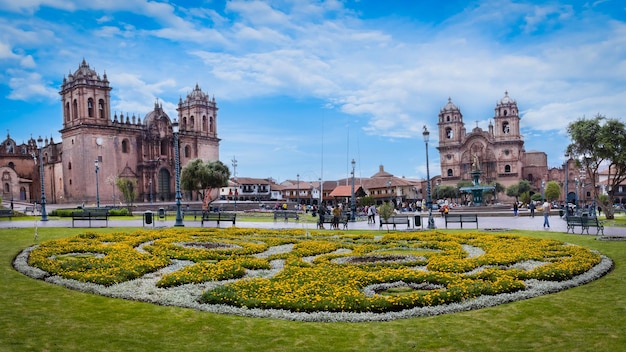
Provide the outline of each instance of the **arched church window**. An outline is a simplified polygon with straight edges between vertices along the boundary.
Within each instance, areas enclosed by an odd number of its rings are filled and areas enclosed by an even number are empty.
[[[87,102],[88,108],[88,115],[89,117],[93,117],[93,99],[91,98],[89,98]]]
[[[507,116],[508,112],[507,110],[504,110],[503,113],[504,116]]]
[[[214,120],[213,116],[210,116],[209,119],[209,132],[214,132]]]
[[[10,187],[9,183],[5,183],[4,186],[4,193],[9,193],[10,191]]]
[[[70,106],[69,102],[66,102],[65,107],[65,115],[66,121],[70,122]]]
[[[184,154],[185,158],[190,158],[191,156],[191,149],[189,145],[186,145],[184,148]]]
[[[445,129],[446,133],[446,137],[449,139],[451,139],[453,136],[453,132],[451,128],[449,127]]]
[[[163,139],[165,140],[161,140],[160,147],[160,154],[163,155],[167,155],[168,145],[168,144],[167,140]]]
[[[202,131],[206,132],[207,130],[207,120],[206,115],[203,115],[202,120]]]
[[[503,121],[503,132],[504,134],[508,134],[510,132],[510,128],[509,123],[505,121],[504,123]]]
[[[72,163],[70,162],[68,162],[68,170],[71,170],[72,168]]]
[[[453,171],[452,169],[448,169],[447,171],[447,175],[448,177],[452,177],[453,175]]]
[[[182,124],[181,129],[186,130],[187,121],[187,117],[185,115],[182,119]]]
[[[78,118],[78,106],[77,101],[78,100],[74,99],[72,109],[72,117],[74,118]]]
[[[195,130],[195,120],[194,116],[190,116],[190,122],[189,120],[190,125],[190,129],[193,130]]]
[[[129,141],[126,139],[125,138],[122,142],[122,153],[129,153]]]
[[[511,171],[511,166],[509,165],[505,165],[504,171],[506,172],[504,173],[510,173]]]
[[[446,116],[446,121],[449,122],[450,122],[450,116],[448,116],[450,115]]]
[[[98,106],[99,116],[100,118],[104,118],[105,116],[104,104],[104,100],[102,99],[101,98],[98,102]]]

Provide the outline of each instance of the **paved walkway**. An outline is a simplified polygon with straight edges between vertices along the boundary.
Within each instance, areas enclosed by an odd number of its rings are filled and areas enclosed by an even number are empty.
[[[553,215],[549,218],[550,228],[543,228],[543,216],[539,215],[532,218],[528,216],[515,217],[511,215],[501,214],[497,216],[482,216],[478,216],[478,229],[483,230],[508,230],[512,229],[561,232],[565,233],[567,229],[566,222],[558,216]],[[283,229],[288,228],[316,229],[316,224],[291,220],[287,221],[282,220],[265,222],[253,222],[243,221],[237,222],[236,227],[247,228]],[[54,219],[44,222],[39,219],[35,221],[13,220],[12,221],[4,220],[0,221],[0,228],[25,228],[37,226],[41,228],[52,227],[72,227],[72,221],[64,219],[60,220]],[[145,227],[142,219],[126,220],[122,220],[113,217],[108,223],[108,227]],[[380,230],[377,217],[376,224],[368,224],[366,220],[351,222],[347,225],[349,229],[370,230]],[[622,236],[626,238],[626,227],[605,227],[604,234],[608,236]],[[169,217],[164,221],[156,219],[153,224],[155,228],[162,227],[171,227],[175,224],[174,217]],[[433,216],[436,228],[445,229],[444,221],[438,214]],[[201,227],[201,221],[184,220],[185,227]],[[475,230],[477,224],[470,223],[462,225],[464,229]],[[427,215],[422,213],[422,230],[427,226]],[[87,221],[77,221],[76,227],[89,226]],[[216,227],[216,222],[207,222],[204,227]],[[460,229],[460,224],[450,224],[449,229]],[[397,225],[397,230],[407,230],[407,225]],[[102,226],[103,221],[94,221],[94,227]],[[231,227],[232,223],[221,223],[220,227]],[[413,213],[409,213],[411,221],[411,229],[413,229]],[[589,233],[595,236],[595,229],[591,228]],[[146,228],[152,228],[152,225],[145,225]],[[383,230],[387,229],[387,225],[383,225]],[[16,205],[15,210],[21,210]]]

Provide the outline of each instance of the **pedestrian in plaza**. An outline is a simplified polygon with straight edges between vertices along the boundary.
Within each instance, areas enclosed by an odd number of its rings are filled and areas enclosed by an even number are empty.
[[[536,206],[535,207],[535,203],[534,201],[530,201],[529,205],[530,215],[533,219],[534,218]]]
[[[341,216],[342,212],[341,208],[339,206],[335,205],[332,212],[333,216],[332,221],[332,228],[337,229],[339,229],[339,220]]]
[[[513,208],[514,216],[516,216],[517,218],[518,214],[518,205],[517,200],[515,203],[514,201]]]
[[[546,228],[544,227],[550,228],[549,222],[548,218],[550,214],[551,207],[550,203],[546,200],[544,198],[544,202],[542,206],[543,209],[542,210],[544,217],[544,222],[543,227]]]
[[[375,223],[376,207],[373,205],[372,205],[368,207],[368,223],[376,224]]]

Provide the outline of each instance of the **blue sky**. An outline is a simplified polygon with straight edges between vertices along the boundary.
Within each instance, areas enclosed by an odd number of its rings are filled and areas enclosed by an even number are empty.
[[[421,127],[426,124],[431,132],[429,155],[431,177],[440,174],[436,117],[449,98],[461,108],[468,131],[477,125],[485,129],[505,91],[518,102],[526,150],[546,151],[550,166],[561,166],[568,139],[565,128],[570,121],[599,114],[622,119],[626,100],[626,4],[621,0],[577,1],[382,1],[372,0],[320,1],[298,0],[260,1],[36,0],[0,0],[0,127],[19,143],[40,135],[60,141],[61,113],[59,90],[63,77],[77,69],[83,58],[102,75],[105,71],[112,86],[112,110],[144,117],[159,99],[170,118],[176,117],[176,103],[197,85],[218,101],[218,134],[221,139],[220,159],[228,165],[237,158],[237,176],[284,179],[338,179],[348,176],[351,160],[356,159],[356,176],[368,177],[377,172],[380,164],[397,177],[422,178],[426,176],[425,148]]]

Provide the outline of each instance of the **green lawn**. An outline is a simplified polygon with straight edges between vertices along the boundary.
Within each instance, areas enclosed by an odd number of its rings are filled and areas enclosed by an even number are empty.
[[[10,262],[20,250],[34,243],[33,229],[0,230],[0,351],[284,351],[594,351],[619,351],[626,347],[626,337],[623,331],[626,324],[626,242],[596,241],[594,236],[567,235],[559,233],[517,232],[525,235],[547,237],[578,244],[599,250],[614,260],[617,268],[606,276],[589,284],[554,294],[480,310],[433,317],[408,319],[379,323],[309,323],[220,315],[188,309],[158,306],[151,304],[114,299],[73,291],[27,277],[13,270]],[[39,241],[73,235],[85,229],[39,229]],[[94,231],[111,232],[125,229],[99,229]]]

